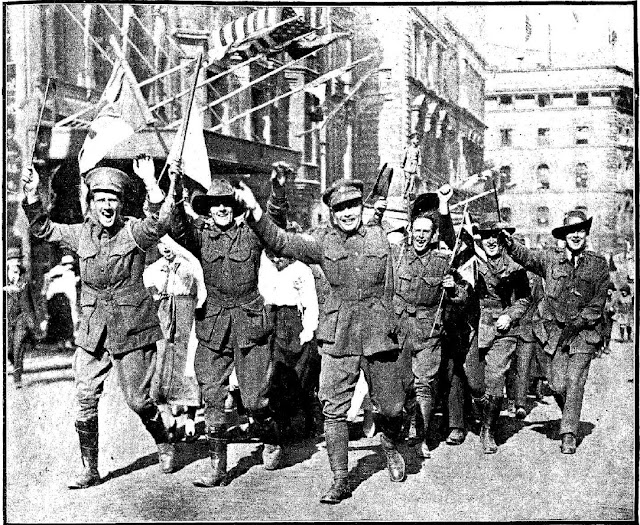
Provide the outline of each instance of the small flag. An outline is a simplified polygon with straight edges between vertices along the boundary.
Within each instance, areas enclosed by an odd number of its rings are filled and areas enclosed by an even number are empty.
[[[145,116],[136,99],[135,90],[139,90],[138,85],[132,85],[125,74],[124,68],[119,62],[115,65],[111,76],[99,103],[102,107],[92,122],[90,128],[78,157],[80,173],[84,174],[91,169],[101,160],[117,145],[144,127],[146,123]],[[141,92],[138,100],[143,100]]]
[[[531,36],[532,31],[532,27],[528,15],[525,15],[525,41],[528,41]]]
[[[191,110],[188,121],[182,157],[182,170],[185,175],[202,185],[206,190],[211,186],[211,175],[208,155],[204,138],[202,117],[199,109],[194,106]],[[179,155],[179,140],[177,140],[181,135],[181,130],[178,130],[168,156],[169,160],[176,160]]]
[[[615,46],[615,45],[617,41],[617,34],[615,30],[611,30],[613,31],[610,31],[609,40],[609,42],[611,46]]]

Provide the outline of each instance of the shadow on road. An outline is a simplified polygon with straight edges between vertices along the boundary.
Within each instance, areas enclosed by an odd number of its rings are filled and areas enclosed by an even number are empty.
[[[561,419],[556,419],[554,420],[549,420],[544,422],[537,427],[532,427],[532,430],[544,435],[551,440],[558,441],[562,438],[559,433]],[[591,434],[595,426],[593,423],[580,421],[578,431],[576,438],[579,446],[584,439],[584,438]],[[538,423],[532,423],[533,425]]]
[[[374,452],[359,459],[356,465],[349,473],[349,483],[352,491],[355,491],[357,487],[376,473],[386,468],[386,463],[379,446],[375,445],[362,446],[364,447],[350,446],[348,451],[363,450],[369,450]]]
[[[101,483],[104,483],[122,476],[130,474],[138,470],[144,469],[150,466],[158,463],[157,453],[153,453],[138,459],[129,465],[119,469],[117,469],[109,473],[101,479]]]

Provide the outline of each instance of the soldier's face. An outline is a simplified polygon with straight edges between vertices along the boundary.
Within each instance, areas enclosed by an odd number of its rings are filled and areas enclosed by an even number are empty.
[[[7,270],[7,279],[9,283],[17,283],[19,279],[20,275],[20,267],[17,262],[12,261],[8,261],[6,266]]]
[[[160,255],[169,261],[173,261],[174,260],[176,256],[175,254],[168,246],[161,242],[162,243],[158,243],[158,248]]]
[[[105,228],[111,228],[114,224],[121,211],[122,204],[120,198],[115,194],[108,192],[98,191],[94,193],[91,206],[100,224]]]
[[[229,227],[233,220],[233,209],[230,203],[222,200],[215,203],[215,205],[211,207],[209,213],[214,222],[218,227],[223,228]]]
[[[333,206],[333,214],[335,222],[339,229],[345,232],[350,232],[355,231],[360,227],[362,220],[362,204],[360,200],[350,200]]]
[[[433,222],[431,219],[424,217],[419,217],[414,222],[412,228],[412,244],[415,250],[419,254],[425,252],[433,236]]]
[[[481,234],[481,245],[488,257],[494,257],[498,255],[499,249],[498,236],[497,232],[492,232],[485,234]]]
[[[573,252],[577,252],[581,251],[585,248],[586,242],[587,233],[585,229],[580,230],[567,234],[565,238],[567,248]]]

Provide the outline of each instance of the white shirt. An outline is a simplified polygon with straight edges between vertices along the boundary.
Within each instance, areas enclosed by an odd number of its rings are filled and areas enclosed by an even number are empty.
[[[272,260],[263,252],[261,256],[258,278],[258,289],[266,304],[281,306],[296,306],[302,315],[303,330],[300,336],[301,344],[310,341],[313,336],[313,332],[317,329],[319,313],[314,277],[310,268],[300,261],[296,261],[279,271]]]

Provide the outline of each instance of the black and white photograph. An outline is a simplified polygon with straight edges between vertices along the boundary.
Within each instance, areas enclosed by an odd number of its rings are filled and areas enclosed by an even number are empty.
[[[2,0],[4,125],[3,230],[3,523],[254,522],[638,522],[638,340],[636,334],[638,55],[637,4],[633,1],[553,3],[419,3],[43,2]]]

